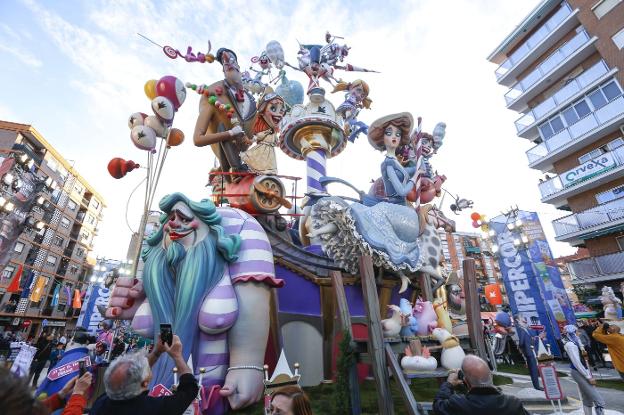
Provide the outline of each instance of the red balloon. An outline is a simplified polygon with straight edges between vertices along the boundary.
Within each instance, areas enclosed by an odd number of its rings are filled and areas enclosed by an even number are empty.
[[[474,228],[478,228],[480,226],[478,222],[476,220],[472,222],[473,229]]]
[[[175,112],[184,103],[186,96],[186,89],[182,81],[177,78],[173,76],[164,76],[157,82],[156,87],[156,92],[159,97],[163,97],[169,99],[173,105]]]
[[[470,217],[473,221],[476,221],[480,219],[481,217],[481,215],[479,213],[475,212],[473,212]]]
[[[112,158],[108,164],[108,170],[110,175],[114,178],[119,179],[125,176],[129,172],[141,166],[140,165],[131,160],[127,161],[121,158]]]

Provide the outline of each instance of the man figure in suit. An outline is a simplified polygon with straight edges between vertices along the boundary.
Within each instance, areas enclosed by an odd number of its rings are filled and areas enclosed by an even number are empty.
[[[216,54],[216,59],[223,67],[224,79],[205,88],[209,93],[203,94],[200,100],[200,110],[193,137],[195,145],[199,147],[210,145],[215,154],[219,159],[222,171],[241,172],[246,171],[246,166],[241,162],[240,152],[246,150],[251,143],[251,132],[256,114],[256,107],[254,98],[250,93],[244,90],[236,54],[231,50],[221,47]],[[223,104],[229,104],[234,110],[234,115],[229,119],[226,111],[222,111],[209,102],[210,95],[216,95],[218,101]]]

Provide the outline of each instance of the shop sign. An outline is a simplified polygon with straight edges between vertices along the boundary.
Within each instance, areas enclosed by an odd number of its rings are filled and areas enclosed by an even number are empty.
[[[605,153],[597,158],[584,163],[560,175],[564,187],[567,187],[590,178],[594,176],[602,173],[616,166],[616,163],[612,153]]]

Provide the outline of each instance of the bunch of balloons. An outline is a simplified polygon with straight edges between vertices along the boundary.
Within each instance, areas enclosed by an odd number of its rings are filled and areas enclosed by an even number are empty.
[[[167,75],[158,80],[148,80],[144,87],[145,94],[151,101],[151,108],[154,115],[150,116],[140,111],[129,116],[128,125],[131,130],[131,140],[138,149],[154,152],[157,142],[157,138],[165,139],[167,147],[177,146],[183,142],[184,136],[183,131],[171,127],[174,119],[175,113],[185,101],[186,95],[186,88],[181,80],[173,76]]]
[[[480,213],[474,212],[473,212],[470,217],[471,218],[473,222],[472,223],[473,228],[481,228],[482,231],[485,232],[489,231],[489,224],[487,218],[487,216],[479,214]]]

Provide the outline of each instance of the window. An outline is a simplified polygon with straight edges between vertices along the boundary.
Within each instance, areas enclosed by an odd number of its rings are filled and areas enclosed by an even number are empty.
[[[597,18],[599,19],[606,15],[623,0],[599,0],[592,8],[593,11]]]
[[[74,265],[71,265],[69,268],[69,270],[70,274],[75,275],[77,273],[78,269],[78,267]]]
[[[619,87],[613,79],[612,81],[608,83],[601,86],[601,90],[605,95],[608,101],[610,101],[620,96],[621,95],[621,91]]]
[[[2,272],[0,276],[2,281],[4,282],[11,279],[15,270],[15,267],[13,266],[6,266]]]
[[[600,156],[603,152],[604,151],[600,148],[593,150],[590,152],[583,155],[578,159],[581,165],[587,162]]]
[[[622,29],[612,37],[613,42],[614,42],[619,49],[624,49],[624,28]]]
[[[95,200],[94,199],[93,206],[95,210],[98,210],[100,208],[100,204],[99,201]]]
[[[64,242],[64,238],[61,237],[57,235],[55,235],[52,242],[53,242],[53,244],[59,247],[62,247]]]
[[[85,252],[86,251],[82,248],[78,248],[76,251],[76,256],[79,257],[83,257]]]
[[[624,145],[624,139],[620,138],[616,138],[616,139],[612,141],[607,144],[607,148],[611,151],[612,150],[614,150]]]
[[[50,265],[55,265],[57,261],[57,258],[55,256],[49,255],[48,256],[46,259],[47,264]]]
[[[70,224],[71,223],[69,219],[65,217],[64,217],[61,219],[61,223],[62,227],[67,228],[69,228]]]
[[[23,251],[25,244],[21,242],[17,242],[15,245],[14,250],[15,252],[20,253]]]
[[[74,201],[70,199],[68,202],[68,208],[73,211],[74,210],[76,209],[77,205]]]
[[[546,140],[560,131],[564,129],[564,125],[559,115],[556,115],[541,125],[539,127],[543,139]]]
[[[81,195],[83,194],[84,188],[79,184],[75,184],[74,187],[74,191]]]
[[[95,225],[94,224],[96,220],[96,219],[93,215],[89,214],[87,218],[87,223],[91,225]]]

